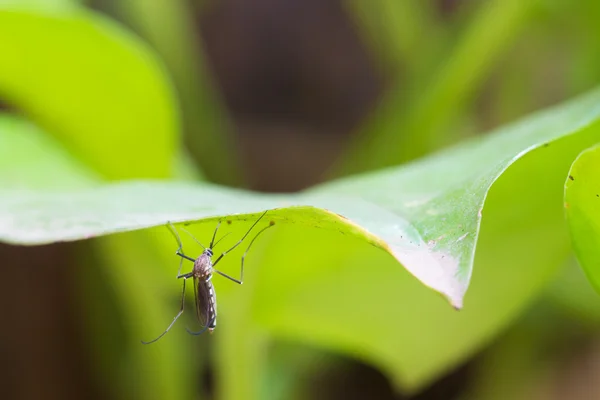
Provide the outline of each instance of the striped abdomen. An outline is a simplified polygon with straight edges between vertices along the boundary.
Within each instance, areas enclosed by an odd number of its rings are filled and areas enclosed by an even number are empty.
[[[208,308],[207,313],[208,328],[211,332],[216,326],[217,309],[216,300],[216,293],[212,282],[209,278],[208,280],[204,281],[205,289],[208,294],[207,305]]]

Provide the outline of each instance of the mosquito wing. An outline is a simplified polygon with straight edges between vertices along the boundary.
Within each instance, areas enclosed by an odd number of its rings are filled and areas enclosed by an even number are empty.
[[[211,296],[215,293],[211,283],[204,280],[195,278],[194,282],[196,313],[197,319],[204,329],[209,326],[214,318],[211,311]]]

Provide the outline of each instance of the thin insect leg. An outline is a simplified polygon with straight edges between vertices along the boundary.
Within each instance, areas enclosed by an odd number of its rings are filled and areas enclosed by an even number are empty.
[[[182,250],[182,246],[183,248],[182,242],[178,233],[176,229],[172,223],[168,222],[167,226],[168,228],[174,236],[179,246],[177,252],[183,251]]]
[[[184,254],[179,252],[176,253],[176,254],[181,257],[182,257],[182,261],[184,259],[188,260],[192,262],[195,262],[195,259]]]
[[[182,314],[184,310],[185,298],[186,278],[184,278],[183,283],[182,295],[181,302],[181,306],[180,310],[171,323],[166,329],[163,333],[153,340],[146,342],[141,340],[142,344],[150,344],[155,342],[165,335],[171,328],[177,320]]]
[[[179,228],[182,230],[188,235],[198,244],[205,250],[207,248],[198,240],[188,231],[185,228],[181,227]]]
[[[197,285],[197,281],[198,280],[194,279],[194,286],[193,284],[194,290],[194,302],[196,310],[196,317],[199,322],[201,319],[199,306],[198,308],[198,296]]]
[[[188,328],[186,326],[186,331],[191,335],[197,336],[203,334],[214,321],[214,319],[213,319],[204,327],[199,331],[197,332],[192,331]]]
[[[193,276],[193,272],[191,272],[177,276],[178,279],[184,278],[185,279],[192,278]]]
[[[184,258],[182,257],[184,256],[181,256],[180,261],[178,272],[177,274],[177,278],[179,278],[181,275],[181,271],[183,263]],[[177,252],[178,255],[181,253]]]
[[[219,221],[217,225],[213,234],[213,237],[210,244],[210,245],[211,250],[214,246],[214,242],[216,235],[221,223],[221,221]]]
[[[182,249],[183,245],[180,238],[178,233],[175,227],[169,222],[167,226],[171,232],[174,236],[179,246],[176,252],[177,255],[181,257],[180,263],[177,275],[178,279],[180,277],[183,261],[184,258],[193,262],[195,261],[194,259],[184,254]]]
[[[213,249],[213,251],[216,246],[217,246],[219,242],[230,234],[232,233],[230,232],[228,232],[215,243],[213,244],[215,245],[210,248]]]
[[[264,216],[269,210],[267,210],[259,217],[241,239],[228,250],[222,253],[216,260],[213,264],[213,267],[216,266],[219,261],[229,252],[236,248],[243,241],[256,225]]]
[[[259,237],[259,235],[269,228],[273,226],[274,225],[270,225],[266,227],[265,227],[259,231],[257,235],[253,238],[244,254],[243,255],[241,261],[241,266],[240,279],[238,280],[222,272],[215,269],[213,269],[214,271],[215,272],[226,278],[230,279],[230,280],[239,284],[243,284],[244,270],[244,264],[245,258],[255,240]]]

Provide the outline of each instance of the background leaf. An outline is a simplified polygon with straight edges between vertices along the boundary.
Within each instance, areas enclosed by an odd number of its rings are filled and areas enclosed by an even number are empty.
[[[109,20],[77,8],[68,8],[59,12],[40,12],[18,11],[10,7],[0,7],[0,40],[2,47],[0,54],[0,95],[4,101],[24,113],[60,140],[67,150],[105,177],[114,179],[150,177],[163,178],[171,175],[178,130],[175,102],[171,88],[159,62],[140,41]]]
[[[600,178],[599,174],[600,168],[600,145],[581,152],[572,166],[565,184],[565,207],[573,242],[573,246],[579,262],[589,279],[597,290],[600,291]]]

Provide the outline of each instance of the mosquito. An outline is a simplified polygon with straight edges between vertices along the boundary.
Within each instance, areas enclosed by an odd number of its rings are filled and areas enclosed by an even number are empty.
[[[180,310],[166,330],[153,340],[146,342],[142,340],[142,344],[151,344],[163,337],[171,328],[184,311],[186,280],[193,277],[196,311],[196,316],[203,328],[196,333],[186,328],[191,335],[200,335],[207,330],[212,333],[216,326],[217,309],[215,289],[211,280],[214,272],[238,284],[243,284],[245,258],[255,240],[266,230],[275,224],[272,220],[267,226],[260,230],[250,243],[241,259],[241,268],[239,280],[224,273],[214,268],[224,256],[241,244],[267,212],[267,210],[260,216],[238,242],[229,249],[221,254],[213,263],[212,259],[214,247],[230,233],[227,233],[214,243],[221,221],[217,224],[209,247],[205,247],[189,232],[183,228],[179,228],[185,232],[204,249],[200,256],[195,259],[184,254],[182,242],[178,233],[174,226],[170,222],[167,226],[174,236],[179,246],[176,253],[181,258],[177,278],[183,280]],[[184,259],[194,263],[192,271],[181,275],[182,264]]]

